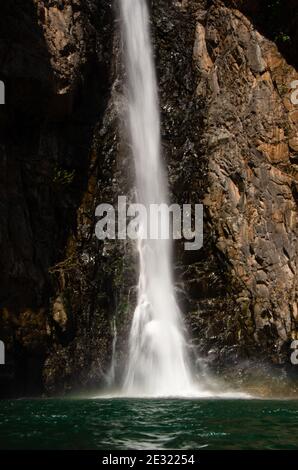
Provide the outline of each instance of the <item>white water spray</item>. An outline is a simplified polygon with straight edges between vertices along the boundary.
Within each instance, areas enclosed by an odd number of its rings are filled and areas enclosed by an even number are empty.
[[[138,301],[132,324],[129,343],[129,360],[124,385],[124,391],[127,395],[170,396],[192,393],[193,387],[186,354],[183,327],[175,297],[171,271],[171,244],[169,240],[144,240],[140,237],[138,245],[140,264],[140,273],[138,291]],[[160,122],[158,106],[157,85],[152,54],[149,26],[149,18],[146,0],[119,0],[125,48],[125,58],[128,81],[128,121],[136,174],[137,201],[148,209],[150,204],[167,203],[166,184],[160,153]],[[140,234],[145,228],[146,221],[140,218]],[[158,219],[154,223],[158,227]]]

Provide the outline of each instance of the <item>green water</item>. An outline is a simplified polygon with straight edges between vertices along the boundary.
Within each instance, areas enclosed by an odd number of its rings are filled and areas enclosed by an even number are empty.
[[[0,449],[98,449],[111,450],[122,449],[292,449],[298,449],[297,421],[298,417],[298,401],[232,400],[224,400],[206,399],[202,400],[154,399],[150,400],[140,399],[57,399],[39,400],[26,400],[0,401]]]

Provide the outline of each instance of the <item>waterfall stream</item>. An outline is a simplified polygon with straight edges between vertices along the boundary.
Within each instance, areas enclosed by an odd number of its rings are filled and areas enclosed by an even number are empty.
[[[193,386],[187,358],[182,322],[179,309],[176,302],[171,270],[171,241],[163,239],[142,239],[141,235],[147,224],[141,213],[139,228],[140,236],[138,242],[140,269],[137,306],[134,313],[129,340],[129,356],[123,391],[128,395],[169,396],[191,393]],[[137,197],[138,201],[148,209],[151,204],[167,203],[167,183],[161,157],[159,103],[157,93],[157,84],[153,59],[149,25],[149,16],[146,0],[119,0],[124,43],[127,79],[128,123],[132,151],[135,165]],[[158,219],[149,223],[158,224]]]

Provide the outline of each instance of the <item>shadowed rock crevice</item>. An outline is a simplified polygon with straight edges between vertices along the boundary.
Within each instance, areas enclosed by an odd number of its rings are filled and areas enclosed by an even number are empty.
[[[244,0],[224,0],[225,5],[236,7],[248,17],[259,32],[276,44],[280,52],[289,64],[297,69],[298,65],[297,54],[296,54],[298,42],[297,24],[298,16],[297,2],[294,0],[262,0],[264,1],[252,0],[248,1]]]
[[[0,23],[0,77],[6,84],[6,105],[0,108],[1,166],[1,277],[0,298],[1,316],[0,320],[1,338],[5,340],[7,351],[7,365],[0,370],[5,380],[0,392],[14,394],[26,394],[39,393],[42,389],[41,369],[49,348],[56,340],[66,342],[75,334],[75,320],[71,315],[67,320],[67,331],[59,324],[61,315],[53,311],[52,302],[57,294],[48,271],[64,258],[68,238],[76,229],[77,210],[88,181],[89,162],[95,124],[99,122],[105,109],[109,87],[109,67],[105,56],[110,39],[103,40],[111,17],[109,6],[98,9],[94,2],[59,2],[13,1],[3,2]]]

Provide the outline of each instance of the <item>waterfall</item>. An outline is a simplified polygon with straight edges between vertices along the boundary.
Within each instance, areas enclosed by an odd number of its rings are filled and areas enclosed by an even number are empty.
[[[191,393],[193,385],[187,358],[183,328],[180,312],[176,302],[171,270],[171,241],[162,239],[143,240],[141,235],[147,223],[140,215],[138,246],[140,265],[137,306],[134,313],[129,340],[129,355],[127,369],[123,387],[126,395],[171,396]],[[119,0],[125,52],[125,62],[127,74],[127,98],[128,114],[127,119],[133,156],[135,165],[137,200],[148,209],[151,204],[167,203],[167,181],[161,159],[160,127],[159,106],[157,92],[157,84],[153,59],[149,26],[149,16],[146,0]],[[152,222],[158,230],[158,219]]]

